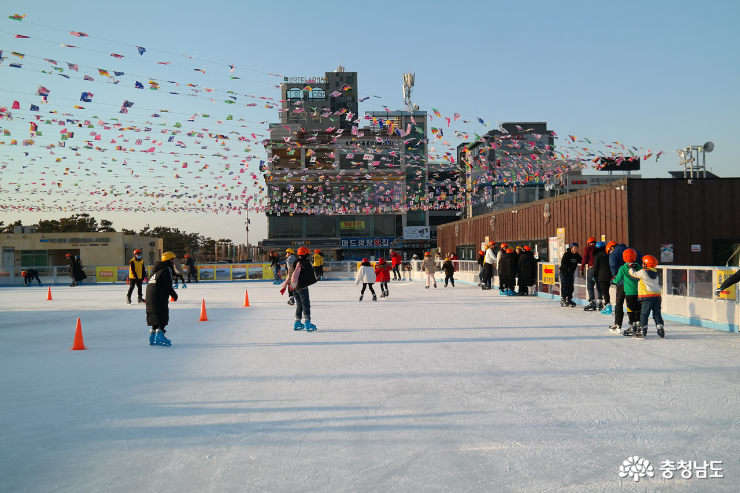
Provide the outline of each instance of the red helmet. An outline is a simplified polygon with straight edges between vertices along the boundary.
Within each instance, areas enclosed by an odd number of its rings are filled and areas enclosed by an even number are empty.
[[[424,254],[425,258],[427,256],[431,256],[431,252],[425,252]]]
[[[524,246],[523,249],[524,251],[531,252],[531,248],[528,246]]]
[[[506,253],[514,253],[514,250],[510,248],[509,247],[506,251]]]
[[[643,261],[643,267],[648,268],[654,268],[658,265],[658,261],[657,258],[651,255],[645,255],[643,258],[642,263]]]
[[[368,263],[369,261],[369,259],[367,258],[363,258],[362,261],[362,263]]]
[[[316,249],[315,248],[314,253],[321,253],[321,250],[320,249]]]
[[[67,253],[66,256],[68,258],[72,256],[70,253]]]
[[[590,237],[587,241],[587,244],[594,243],[597,241],[594,237]]]
[[[384,258],[380,258],[378,261],[378,264],[382,265],[386,264],[386,262]]]
[[[637,258],[637,253],[634,249],[628,248],[623,253],[623,260],[628,263],[630,263],[634,262]]]
[[[311,252],[310,251],[307,247],[303,246],[305,247],[300,247],[298,250],[297,255],[301,256],[303,255],[307,255]]]
[[[506,243],[502,243],[501,245],[501,249],[505,249],[508,248],[508,244]]]
[[[132,252],[135,254],[139,253],[138,254],[142,253],[143,252],[139,249],[136,249]]]
[[[485,255],[485,252],[481,250],[480,252],[479,250],[479,254],[481,255]]]
[[[21,273],[22,277],[27,277],[27,273],[24,269]]]
[[[611,241],[606,244],[606,246],[605,250],[608,254],[610,252],[612,248],[614,248],[617,244],[617,242],[613,241]]]
[[[183,258],[189,258],[189,255],[187,254],[183,256],[185,257]]]

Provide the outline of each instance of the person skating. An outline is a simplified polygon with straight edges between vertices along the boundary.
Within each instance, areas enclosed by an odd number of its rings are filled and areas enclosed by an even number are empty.
[[[193,258],[186,254],[184,259],[186,259],[185,264],[187,268],[187,282],[190,283],[191,281],[191,275],[194,279],[194,283],[198,283],[197,271],[195,266],[195,262]]]
[[[614,241],[610,241],[606,246],[606,250],[609,254],[609,262],[612,278],[616,278],[620,268],[624,263],[623,254],[625,250],[629,248],[624,244],[618,244]],[[612,330],[612,327],[617,326],[621,328],[624,316],[625,292],[623,282],[613,282],[616,286],[616,292],[614,308],[614,313],[615,319],[614,324],[609,328],[614,332],[619,332],[619,330]],[[642,260],[642,256],[638,250],[634,249],[637,254],[636,263],[641,264]]]
[[[295,252],[292,248],[286,249],[286,259],[278,264],[286,266],[286,280],[290,280],[292,276],[296,264],[297,258]],[[288,292],[289,298],[287,304],[291,306],[295,305],[296,301],[294,293],[288,282]]]
[[[435,277],[436,268],[436,264],[435,260],[433,260],[430,252],[425,252],[423,261],[421,267],[424,272],[426,276],[426,289],[430,288],[430,279],[435,289],[437,286]]]
[[[498,262],[499,288],[500,294],[508,296],[516,296],[515,285],[516,275],[518,268],[518,257],[513,248],[507,248]]]
[[[42,283],[39,277],[39,274],[37,270],[30,268],[26,268],[21,271],[21,275],[24,279],[24,287],[32,285],[32,282],[35,278],[38,282],[38,286],[42,286]]]
[[[310,252],[308,248],[304,247],[299,247],[297,256],[292,255],[292,249],[289,249],[291,263],[287,265],[292,273],[288,276],[280,293],[284,293],[286,287],[290,289],[294,296],[296,309],[295,316],[294,331],[305,329],[308,333],[318,329],[311,321],[309,287],[317,282],[316,277],[308,258]]]
[[[587,246],[584,248],[582,262],[580,271],[581,277],[585,277],[587,286],[588,300],[588,304],[585,311],[595,311],[597,307],[596,299],[602,299],[598,282],[596,280],[596,272],[594,268],[596,245],[597,243],[595,237],[590,237],[587,241]]]
[[[180,262],[179,258],[175,257],[172,261],[173,265],[173,273],[174,289],[178,289],[178,278],[182,281],[183,288],[187,288],[187,285],[185,281],[184,275],[184,271]]]
[[[391,257],[391,261],[393,273],[393,280],[398,281],[402,280],[402,276],[399,269],[402,263],[402,259],[401,255],[396,252],[397,251],[390,249]]]
[[[637,252],[631,248],[623,250],[623,258],[624,262],[620,267],[616,276],[612,282],[617,284],[622,282],[625,301],[627,305],[629,328],[622,333],[626,336],[632,336],[641,337],[641,330],[638,324],[640,317],[641,305],[638,296],[638,284],[640,279],[631,275],[630,270],[632,266],[639,267],[637,260]],[[621,326],[621,322],[617,325]],[[615,331],[610,327],[613,332]]]
[[[581,256],[578,252],[579,247],[578,243],[574,242],[569,245],[569,249],[563,255],[560,266],[561,296],[561,307],[575,307],[576,303],[572,300],[574,289],[574,275],[578,267],[582,260]]]
[[[534,254],[529,246],[524,246],[522,252],[518,258],[518,284],[519,288],[518,295],[525,296],[529,295],[529,286],[534,286],[537,282],[537,261],[534,256]]]
[[[172,285],[172,260],[176,255],[171,252],[166,252],[161,256],[161,260],[152,267],[152,274],[149,280],[146,291],[146,313],[147,325],[151,327],[149,341],[151,345],[171,346],[171,341],[165,337],[165,328],[169,322],[169,297],[177,302],[178,296]]]
[[[665,338],[664,325],[661,313],[661,302],[662,300],[660,282],[660,275],[657,270],[658,261],[653,255],[645,255],[642,260],[642,270],[637,264],[633,264],[630,269],[629,274],[640,279],[638,285],[638,298],[641,304],[640,319],[638,330],[634,330],[633,337],[640,338],[640,332],[642,338],[646,337],[647,333],[649,315],[652,311],[654,322],[655,320],[657,331],[660,338]]]
[[[446,257],[441,269],[445,275],[445,282],[444,287],[446,288],[448,285],[449,281],[454,289],[455,286],[454,278],[455,268],[451,257]]]
[[[281,284],[283,281],[280,275],[280,261],[278,256],[275,252],[271,250],[268,258],[270,262],[270,267],[273,273],[274,279],[272,284]]]
[[[479,281],[478,286],[481,287],[484,285],[484,270],[485,252],[482,250],[478,252],[477,262],[479,266],[479,275],[478,273]]]
[[[84,267],[83,266],[79,255],[75,255],[74,257],[74,261],[76,265],[77,269],[78,276],[80,276],[76,279],[77,281],[77,285],[79,285],[82,281],[88,277],[84,271]]]
[[[373,301],[377,301],[377,297],[372,285],[376,282],[376,274],[368,258],[363,258],[356,275],[356,285],[358,285],[361,281],[363,284],[359,301],[363,300],[365,290],[369,287],[369,289],[372,294]]]
[[[323,264],[324,266],[323,256],[320,249],[314,249],[313,267],[314,271],[317,281],[323,280]]]
[[[494,253],[494,247],[489,245],[486,249],[484,256],[483,267],[483,283],[482,290],[490,290],[491,288],[493,273],[494,264],[496,261],[496,256]]]
[[[81,269],[81,265],[69,252],[66,256],[68,260],[67,264],[69,271],[69,276],[73,279],[69,287],[74,287],[78,286],[83,279],[87,277],[84,273],[85,272]]]
[[[134,256],[129,263],[129,288],[126,297],[127,304],[131,304],[131,295],[135,287],[138,289],[138,297],[137,299],[138,303],[145,303],[142,292],[142,284],[146,273],[145,271],[144,262],[142,258],[142,251],[139,249],[134,249]]]
[[[388,289],[388,284],[391,280],[390,275],[390,271],[393,267],[387,263],[384,258],[380,258],[377,263],[375,268],[376,282],[380,283],[381,293],[380,298],[387,298],[389,294]]]
[[[613,278],[609,264],[609,256],[604,242],[596,242],[594,253],[593,276],[599,287],[598,291],[595,292],[599,294],[598,304],[596,308],[601,314],[608,315],[612,314],[611,298],[610,291],[611,279]],[[607,303],[604,306],[603,302]]]

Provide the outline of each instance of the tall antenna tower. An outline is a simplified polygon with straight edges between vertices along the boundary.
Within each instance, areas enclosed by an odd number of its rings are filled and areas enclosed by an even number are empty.
[[[411,102],[411,94],[414,86],[415,80],[415,73],[404,73],[403,75],[404,85],[403,83],[404,101],[406,110],[410,112],[414,112],[419,110],[419,106]]]

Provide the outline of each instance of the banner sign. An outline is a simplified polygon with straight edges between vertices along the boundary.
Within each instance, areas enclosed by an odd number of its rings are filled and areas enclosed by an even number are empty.
[[[363,221],[343,221],[339,224],[341,224],[340,228],[343,229],[365,229],[365,222]]]
[[[103,282],[116,282],[116,267],[110,266],[112,267],[95,267],[96,282],[100,283]]]
[[[736,285],[732,285],[722,291],[717,295],[717,299],[732,300],[736,300]],[[717,269],[717,283],[715,289],[719,289],[723,282],[733,275],[735,271],[729,270],[723,270]]]
[[[196,266],[198,271],[198,277],[199,281],[212,281],[215,279],[214,266],[212,265]]]
[[[543,263],[542,266],[542,281],[544,284],[553,285],[555,284],[555,264],[549,264]]]
[[[341,247],[345,249],[370,248],[401,248],[403,244],[403,238],[397,237],[387,237],[383,238],[341,238]]]
[[[430,226],[423,226],[419,227],[415,226],[408,227],[408,226],[403,228],[403,236],[405,240],[430,240]]]

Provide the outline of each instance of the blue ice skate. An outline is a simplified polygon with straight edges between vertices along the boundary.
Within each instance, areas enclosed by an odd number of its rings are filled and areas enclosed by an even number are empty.
[[[317,331],[317,327],[311,323],[310,319],[309,318],[305,323],[305,328],[307,332]]]
[[[612,308],[611,304],[607,304],[604,309],[600,312],[603,315],[612,315]]]
[[[504,296],[506,295],[506,291],[502,288],[500,288],[499,291],[500,295]]]
[[[167,346],[171,346],[171,341],[165,337],[163,333],[161,331],[157,330],[155,337],[154,344],[156,345]]]
[[[517,293],[513,290],[508,290],[508,296],[517,296]]]
[[[155,335],[156,331],[154,330],[150,330],[149,341],[150,345],[155,345]]]
[[[178,284],[176,284],[172,287],[175,289],[178,289]]]
[[[186,289],[187,288],[187,284],[185,284],[184,281],[182,285],[183,289]]]
[[[303,330],[306,328],[301,321],[302,320],[295,320],[294,326],[294,330],[296,331]]]

